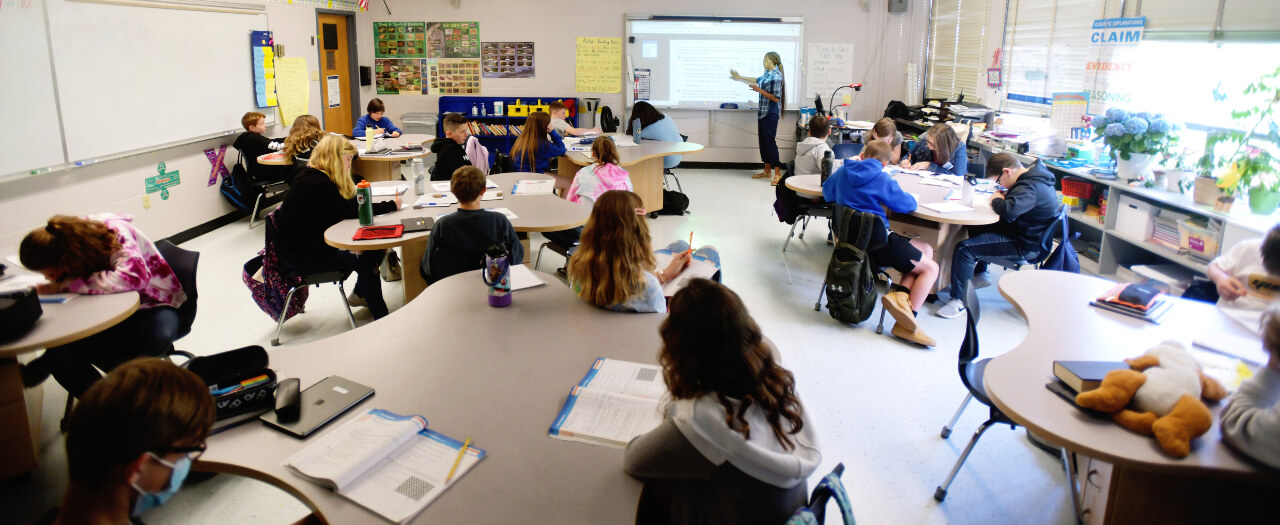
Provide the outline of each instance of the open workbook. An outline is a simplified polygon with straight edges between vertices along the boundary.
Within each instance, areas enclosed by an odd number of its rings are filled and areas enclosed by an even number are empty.
[[[554,438],[622,448],[633,438],[657,427],[662,421],[661,401],[667,392],[659,366],[602,358],[597,358],[584,378],[571,391],[563,407],[550,428],[549,435]]]
[[[473,445],[463,454],[451,481],[446,480],[463,447],[462,442],[428,429],[426,419],[420,416],[403,416],[375,408],[332,430],[282,462],[286,469],[313,483],[329,488],[368,509],[394,522],[405,522],[420,512],[487,454]]]
[[[674,278],[663,285],[664,296],[671,297],[682,288],[691,280],[697,278],[711,279],[720,269],[719,265],[713,261],[694,252],[690,259],[690,263]],[[654,251],[656,266],[660,270],[667,267],[675,256],[675,252],[665,249]]]

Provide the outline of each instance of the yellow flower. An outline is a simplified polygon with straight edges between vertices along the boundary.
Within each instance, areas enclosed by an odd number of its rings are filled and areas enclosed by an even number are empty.
[[[1224,189],[1232,188],[1237,185],[1242,175],[1242,171],[1238,163],[1234,162],[1231,165],[1222,169],[1216,174],[1217,186]]]

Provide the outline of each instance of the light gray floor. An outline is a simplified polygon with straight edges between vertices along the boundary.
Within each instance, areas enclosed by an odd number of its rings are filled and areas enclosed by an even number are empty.
[[[998,426],[987,431],[952,486],[945,504],[939,504],[931,497],[979,424],[987,417],[987,408],[972,402],[947,441],[938,434],[966,394],[956,369],[957,350],[965,329],[963,319],[946,320],[931,315],[934,305],[921,312],[920,325],[939,342],[937,349],[925,349],[902,342],[886,334],[873,333],[878,313],[861,326],[848,327],[813,309],[832,248],[825,243],[827,224],[814,221],[803,240],[793,239],[784,257],[780,250],[788,228],[771,213],[775,190],[762,180],[751,180],[747,171],[681,169],[681,181],[692,202],[691,215],[650,220],[653,241],[657,247],[694,232],[694,245],[712,244],[721,250],[724,282],[742,296],[762,330],[778,345],[785,366],[795,373],[800,394],[822,441],[824,459],[814,481],[841,461],[856,517],[863,523],[1070,523],[1071,504],[1059,461],[1028,444],[1024,430]],[[275,324],[255,306],[241,280],[241,266],[262,247],[262,227],[249,231],[244,220],[183,244],[185,248],[201,251],[199,320],[178,347],[202,355],[257,343],[269,348]],[[159,513],[148,516],[148,523],[194,523],[196,519],[288,524],[307,512],[288,495],[241,478],[223,476],[187,488]],[[54,381],[45,382],[44,430],[39,471],[0,487],[0,507],[25,524],[56,503],[66,482],[63,441],[56,428],[66,394]],[[349,329],[335,286],[313,289],[305,314],[286,322],[282,340],[287,345],[318,339]],[[1006,352],[1025,336],[1026,326],[993,286],[979,290],[984,316],[980,325],[983,357]],[[399,283],[383,284],[392,312],[404,303]],[[551,272],[564,261],[548,251],[541,269]],[[366,310],[356,309],[358,323],[371,322]],[[533,250],[542,239],[534,234]],[[558,407],[547,407],[549,419]]]

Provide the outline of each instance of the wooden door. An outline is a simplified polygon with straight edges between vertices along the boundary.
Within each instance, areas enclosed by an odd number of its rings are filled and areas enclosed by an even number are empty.
[[[346,15],[337,14],[317,13],[319,39],[320,89],[322,97],[323,117],[322,121],[325,130],[349,136],[353,132],[350,62],[351,58],[348,43],[348,19]]]

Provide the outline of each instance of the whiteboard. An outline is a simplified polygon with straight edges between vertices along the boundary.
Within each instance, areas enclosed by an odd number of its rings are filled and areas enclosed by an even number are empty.
[[[816,94],[821,95],[824,104],[828,103],[836,88],[854,83],[853,76],[853,43],[809,43],[805,59],[806,68],[805,81],[806,88],[801,99],[808,101]],[[846,90],[842,94],[854,95],[851,91]]]
[[[0,88],[0,104],[7,121],[0,128],[0,176],[45,167],[65,168],[81,161],[99,161],[113,156],[242,131],[240,120],[245,111],[259,111],[267,115],[268,124],[274,123],[275,110],[256,108],[249,38],[251,30],[270,30],[261,3],[245,3],[248,14],[63,0],[0,0],[0,42],[6,49],[2,65],[6,80]],[[20,7],[30,1],[32,8]]]
[[[745,84],[730,78],[730,69],[736,69],[742,76],[757,77],[764,73],[763,56],[771,50],[781,56],[786,94],[785,109],[797,109],[800,98],[799,85],[803,36],[803,18],[683,17],[639,15],[627,15],[626,28],[624,75],[627,105],[632,106],[641,92],[640,100],[647,100],[659,108],[714,109],[725,103],[736,103],[739,108],[757,108],[759,95]],[[637,82],[637,72],[642,81]]]

